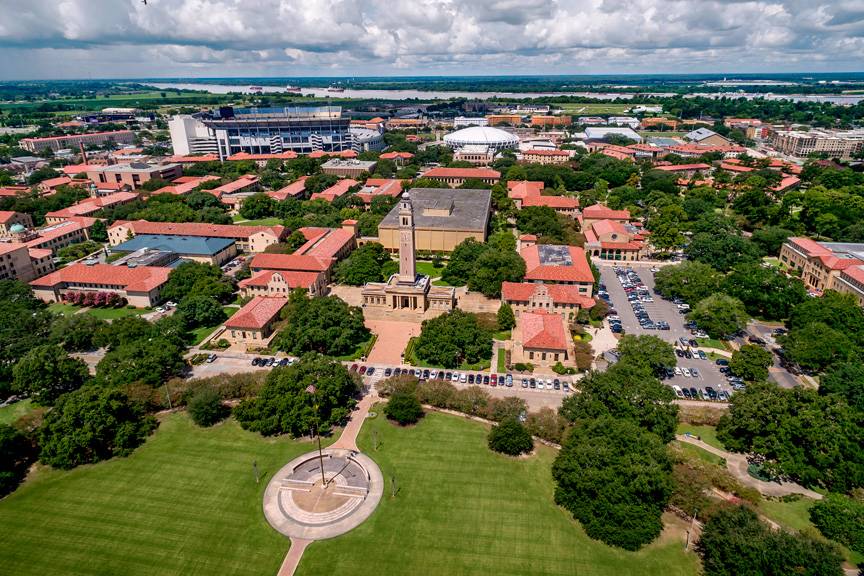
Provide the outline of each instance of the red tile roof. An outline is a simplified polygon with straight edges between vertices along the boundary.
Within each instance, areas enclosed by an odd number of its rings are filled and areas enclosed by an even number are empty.
[[[332,261],[328,259],[324,259],[313,256],[292,254],[276,254],[260,253],[255,255],[250,264],[250,268],[254,271],[267,270],[281,270],[315,272],[324,272],[328,270]]]
[[[238,287],[243,288],[252,286],[257,287],[266,287],[269,283],[274,275],[281,277],[291,289],[300,288],[308,289],[313,286],[320,276],[320,272],[283,271],[265,270],[257,274],[238,283]]]
[[[776,192],[781,192],[798,185],[802,181],[796,176],[784,175],[780,183],[773,187],[772,186],[772,190]]]
[[[618,160],[632,160],[632,155],[615,150],[611,149],[601,149],[599,153]]]
[[[0,211],[0,223],[4,224],[8,222],[14,218],[18,212],[12,211]]]
[[[560,196],[542,195],[540,196],[528,196],[522,200],[522,207],[541,206],[549,207],[555,209],[576,209],[580,206],[577,198],[565,196]]]
[[[5,187],[0,187],[0,197],[12,197],[21,195],[26,194],[30,192],[30,188],[26,186],[7,186]]]
[[[699,163],[694,164],[669,165],[663,166],[656,166],[654,169],[667,172],[688,171],[703,170],[710,170],[711,166],[709,164]]]
[[[4,255],[10,253],[23,249],[27,249],[27,245],[25,243],[13,242],[0,242],[0,255]]]
[[[279,201],[284,200],[289,197],[295,197],[302,196],[305,192],[305,182],[308,176],[302,176],[290,184],[278,190],[266,192],[267,195]]]
[[[229,329],[262,329],[276,317],[282,309],[288,303],[288,298],[274,297],[256,296],[225,322],[225,327]]]
[[[61,168],[64,174],[71,176],[82,173],[84,173],[90,170],[94,170],[99,168],[99,166],[90,165],[86,164],[78,164],[74,165],[68,165]]]
[[[591,228],[595,234],[600,235],[610,233],[625,235],[628,233],[626,228],[621,222],[612,220],[601,220],[596,222],[592,223]]]
[[[218,155],[214,154],[207,154],[205,155],[174,155],[169,158],[169,162],[174,163],[198,163],[219,161]]]
[[[344,179],[337,182],[337,183],[321,192],[312,194],[310,198],[312,200],[319,199],[323,199],[328,202],[332,202],[336,198],[341,196],[348,192],[351,187],[360,183],[358,181],[351,179]]]
[[[407,152],[388,152],[380,155],[379,158],[388,160],[405,159],[410,159],[414,157],[414,154]]]
[[[628,210],[613,210],[602,204],[594,204],[594,205],[587,207],[582,210],[582,214],[583,218],[596,219],[630,220],[630,214]]]
[[[366,182],[363,189],[355,195],[367,204],[371,204],[372,199],[377,196],[384,196],[397,197],[401,195],[402,191],[402,181],[397,179],[369,178]],[[370,187],[372,190],[365,190]]]
[[[250,174],[246,174],[241,176],[235,180],[213,189],[207,190],[207,192],[214,195],[219,198],[224,194],[229,194],[237,192],[256,185],[259,180],[258,176]]]
[[[859,283],[864,284],[864,266],[857,265],[849,267],[842,272],[841,276],[845,276],[854,281]]]
[[[500,172],[491,169],[483,168],[449,168],[439,167],[432,169],[421,175],[421,177],[436,178],[462,178],[467,179],[471,178],[484,179],[500,179]]]
[[[38,248],[47,243],[51,240],[81,230],[89,228],[95,220],[91,218],[89,226],[83,222],[70,218],[63,222],[50,225],[47,228],[37,232],[39,236],[26,242],[29,247]]]
[[[293,254],[298,255],[313,256],[320,259],[333,259],[349,245],[353,243],[355,237],[353,231],[345,228],[337,229],[325,229],[324,233],[308,239],[306,243],[296,250]]]
[[[845,259],[832,255],[820,255],[818,257],[823,265],[830,270],[845,270],[853,266],[864,264],[864,261],[854,258]]]
[[[527,283],[502,282],[502,300],[509,301],[526,302],[537,293],[547,292],[555,304],[577,304],[583,308],[590,308],[596,303],[593,299],[580,293],[578,287],[571,285]]]
[[[724,162],[719,165],[721,169],[734,172],[745,173],[754,171],[755,169],[751,167],[740,165],[737,163]]]
[[[47,213],[45,217],[62,218],[67,218],[71,216],[86,216],[95,213],[104,208],[110,207],[115,205],[128,203],[133,201],[139,197],[139,193],[129,192],[119,192],[101,197],[89,198],[80,201],[66,208],[56,211]]]
[[[130,292],[147,292],[162,285],[167,281],[171,269],[162,267],[143,267],[131,268],[124,266],[114,266],[107,264],[98,264],[90,266],[82,263],[76,263],[61,269],[33,281],[29,284],[38,287],[54,287],[60,284],[74,285],[87,284],[102,284],[110,286],[119,286]]]
[[[524,348],[551,350],[567,350],[567,338],[563,318],[557,314],[548,314],[544,312],[523,312],[519,315],[518,322],[522,337],[522,343]]]
[[[135,234],[176,235],[200,236],[245,239],[255,234],[262,232],[267,232],[280,239],[286,234],[286,229],[282,226],[256,226],[226,225],[203,223],[186,223],[152,222],[144,220],[134,221],[117,221],[110,228],[120,225],[127,225],[132,228]]]
[[[790,237],[786,240],[802,251],[808,256],[820,256],[825,255],[829,256],[833,253],[829,249],[824,247],[816,241],[806,237]]]
[[[70,184],[72,181],[71,177],[65,176],[47,179],[39,183],[40,188],[47,188],[52,189],[64,185]]]
[[[545,186],[544,181],[508,181],[507,184],[509,197],[514,199],[521,198],[525,198],[529,196],[539,196],[541,193]]]
[[[540,259],[540,250],[542,245],[522,247],[520,254],[525,262],[527,271],[524,279],[533,281],[594,283],[594,278],[583,249],[575,246],[567,246],[572,265],[543,264]]]
[[[181,177],[176,179],[170,184],[153,192],[153,194],[158,194],[165,193],[177,195],[184,195],[191,192],[201,184],[204,182],[221,179],[218,176],[210,175],[195,177]]]
[[[282,160],[289,159],[294,159],[298,157],[297,153],[293,151],[287,151],[282,153],[262,154],[253,154],[245,152],[239,152],[227,157],[227,161],[242,161],[246,160],[259,161],[264,161],[272,159]]]
[[[572,154],[570,152],[565,150],[539,149],[532,149],[523,152],[523,155],[547,156],[552,157],[568,157]]]

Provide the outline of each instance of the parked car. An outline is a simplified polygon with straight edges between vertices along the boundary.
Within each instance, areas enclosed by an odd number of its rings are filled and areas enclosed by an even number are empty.
[[[682,398],[684,397],[683,391],[682,391],[681,387],[677,386],[678,385],[673,385],[672,387],[677,397]]]
[[[359,374],[361,375],[365,375],[366,373],[367,367],[365,366],[360,366],[359,370]]]
[[[384,371],[384,376],[387,377],[391,377],[392,375],[392,369],[388,367]]]

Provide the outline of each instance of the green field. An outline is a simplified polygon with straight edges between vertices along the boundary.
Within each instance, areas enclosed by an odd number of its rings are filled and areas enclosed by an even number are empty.
[[[224,323],[224,321],[214,326],[205,326],[192,330],[191,332],[194,337],[192,344],[194,346],[200,344],[203,340]],[[234,306],[222,306],[222,309],[226,312],[228,319],[240,309]]]
[[[72,106],[76,109],[62,112],[64,114],[75,112],[100,110],[109,107],[134,107],[141,104],[175,104],[187,101],[191,103],[205,99],[214,99],[227,100],[232,98],[227,96],[199,93],[191,93],[153,90],[124,94],[113,94],[102,97],[76,98],[63,98],[32,101],[0,102],[0,110],[11,110],[22,111],[35,109],[45,104]],[[162,91],[167,95],[164,99],[161,95]]]
[[[706,462],[720,466],[724,466],[725,462],[725,459],[721,457],[709,452],[701,447],[684,442],[676,442],[682,451],[682,452],[688,455],[702,460]]]
[[[506,364],[506,350],[503,348],[499,348],[497,352],[497,361],[496,365],[498,373],[506,373],[507,369]]]
[[[73,314],[79,310],[81,310],[79,306],[61,303],[53,303],[48,306],[47,309],[54,314],[63,315]]]
[[[234,217],[233,222],[236,224],[246,226],[272,226],[281,225],[283,221],[281,218],[276,217],[272,217],[255,220],[245,220],[239,215]]]
[[[430,278],[436,278],[440,277],[445,267],[436,267],[430,262],[416,262],[416,270],[418,274],[430,276]]]
[[[312,443],[266,438],[242,430],[232,419],[209,430],[196,427],[184,413],[168,415],[154,435],[130,457],[81,467],[68,472],[41,469],[14,493],[0,502],[2,573],[20,575],[175,575],[202,574],[275,575],[289,546],[288,541],[269,527],[261,511],[262,494],[270,476],[290,459],[312,448]],[[255,461],[262,475],[260,484],[256,484],[252,466]]]
[[[539,447],[534,457],[515,459],[495,454],[486,448],[486,426],[457,417],[431,412],[416,426],[399,429],[381,417],[367,421],[360,435],[360,446],[380,465],[386,481],[385,493],[376,511],[363,525],[336,539],[312,543],[306,550],[297,573],[305,576],[330,574],[344,576],[376,574],[387,575],[511,575],[534,574],[577,575],[697,575],[698,561],[694,553],[684,553],[681,539],[666,534],[640,552],[633,553],[609,547],[588,538],[567,512],[553,504],[553,485],[550,468],[555,453],[551,448]],[[395,498],[390,497],[391,479],[395,476],[399,492]],[[378,437],[379,451],[372,450],[372,431]]]
[[[0,408],[0,424],[11,424],[26,414],[30,412],[33,408],[31,400],[28,399],[11,405]]]
[[[727,350],[727,348],[723,341],[717,339],[711,338],[700,338],[696,339],[698,343],[700,348],[713,348],[721,350]]]
[[[90,308],[86,313],[98,318],[105,320],[113,320],[130,316],[143,315],[152,312],[153,308],[129,308],[123,307],[121,308]]]
[[[556,106],[560,106],[565,113],[578,116],[585,116],[607,114],[615,115],[624,113],[637,104],[593,103],[588,103],[584,104],[578,103],[565,103]]]
[[[696,425],[685,423],[679,423],[677,429],[677,434],[684,434],[689,432],[693,436],[698,437],[707,444],[714,447],[725,450],[724,446],[717,437],[716,429],[714,426],[706,425]]]

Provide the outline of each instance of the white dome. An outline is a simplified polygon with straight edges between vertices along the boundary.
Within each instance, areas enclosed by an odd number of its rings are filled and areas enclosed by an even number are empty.
[[[485,126],[473,126],[450,133],[444,136],[444,142],[454,148],[458,148],[468,145],[474,145],[487,146],[494,149],[516,148],[519,143],[519,138],[513,134],[497,128]]]

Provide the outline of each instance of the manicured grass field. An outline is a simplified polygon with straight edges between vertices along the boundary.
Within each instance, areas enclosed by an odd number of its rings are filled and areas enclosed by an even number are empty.
[[[720,340],[712,338],[699,338],[701,339],[696,339],[700,347],[705,348],[713,348],[721,350],[727,350],[725,344]]]
[[[496,365],[498,373],[506,373],[507,369],[506,364],[506,350],[503,348],[499,348],[497,352],[497,361]]]
[[[0,573],[13,575],[111,575],[136,576],[204,574],[275,575],[289,546],[287,539],[270,528],[262,515],[262,496],[268,480],[285,462],[313,448],[311,443],[280,439],[267,439],[242,430],[232,419],[211,429],[198,429],[184,413],[166,416],[155,434],[130,457],[82,467],[67,472],[41,469],[12,495],[0,502],[0,524],[4,532],[0,542]],[[254,482],[253,461],[262,475],[259,483]]]
[[[73,314],[81,308],[78,306],[61,303],[53,303],[46,308],[51,312],[55,314],[62,315]]]
[[[493,338],[496,340],[500,340],[502,341],[511,339],[512,335],[512,330],[506,330],[504,331],[498,331],[493,334]]]
[[[550,466],[556,452],[541,446],[532,457],[516,459],[492,453],[486,446],[486,426],[459,417],[430,413],[414,427],[399,429],[381,417],[366,421],[360,436],[360,445],[380,466],[386,481],[384,495],[376,511],[363,525],[338,538],[312,543],[305,552],[297,573],[304,576],[351,575],[542,575],[697,575],[699,563],[694,553],[685,553],[680,535],[666,534],[640,552],[631,553],[590,540],[568,513],[554,504]],[[391,498],[391,479],[395,477],[399,494]],[[376,434],[380,449],[372,450],[372,431]]]
[[[705,425],[696,425],[685,423],[679,423],[677,427],[677,434],[684,434],[689,432],[693,436],[699,437],[702,441],[711,446],[721,449],[725,449],[724,445],[718,440],[715,426]]]
[[[213,326],[208,326],[200,327],[191,331],[191,332],[194,337],[192,345],[197,345],[204,341],[204,339],[225,322],[223,322]],[[233,306],[223,306],[222,309],[226,312],[228,319],[240,309]]]
[[[11,424],[29,412],[33,409],[32,402],[28,399],[11,405],[0,408],[0,424]]]
[[[248,226],[273,226],[282,224],[282,218],[272,217],[255,220],[245,220],[240,216],[234,216],[234,223],[239,225]]]
[[[711,453],[697,446],[684,442],[676,442],[683,452],[687,455],[695,457],[711,464],[722,466],[724,465],[724,459],[721,457]]]
[[[129,308],[124,307],[120,308],[92,308],[85,312],[103,320],[112,320],[126,317],[146,314],[152,312],[153,308]]]
[[[431,278],[435,278],[440,277],[445,267],[436,267],[430,262],[416,262],[416,269],[418,274],[431,276]]]
[[[570,114],[580,116],[586,116],[602,114],[622,114],[627,110],[633,107],[636,104],[590,103],[565,103],[560,105],[564,112]]]

